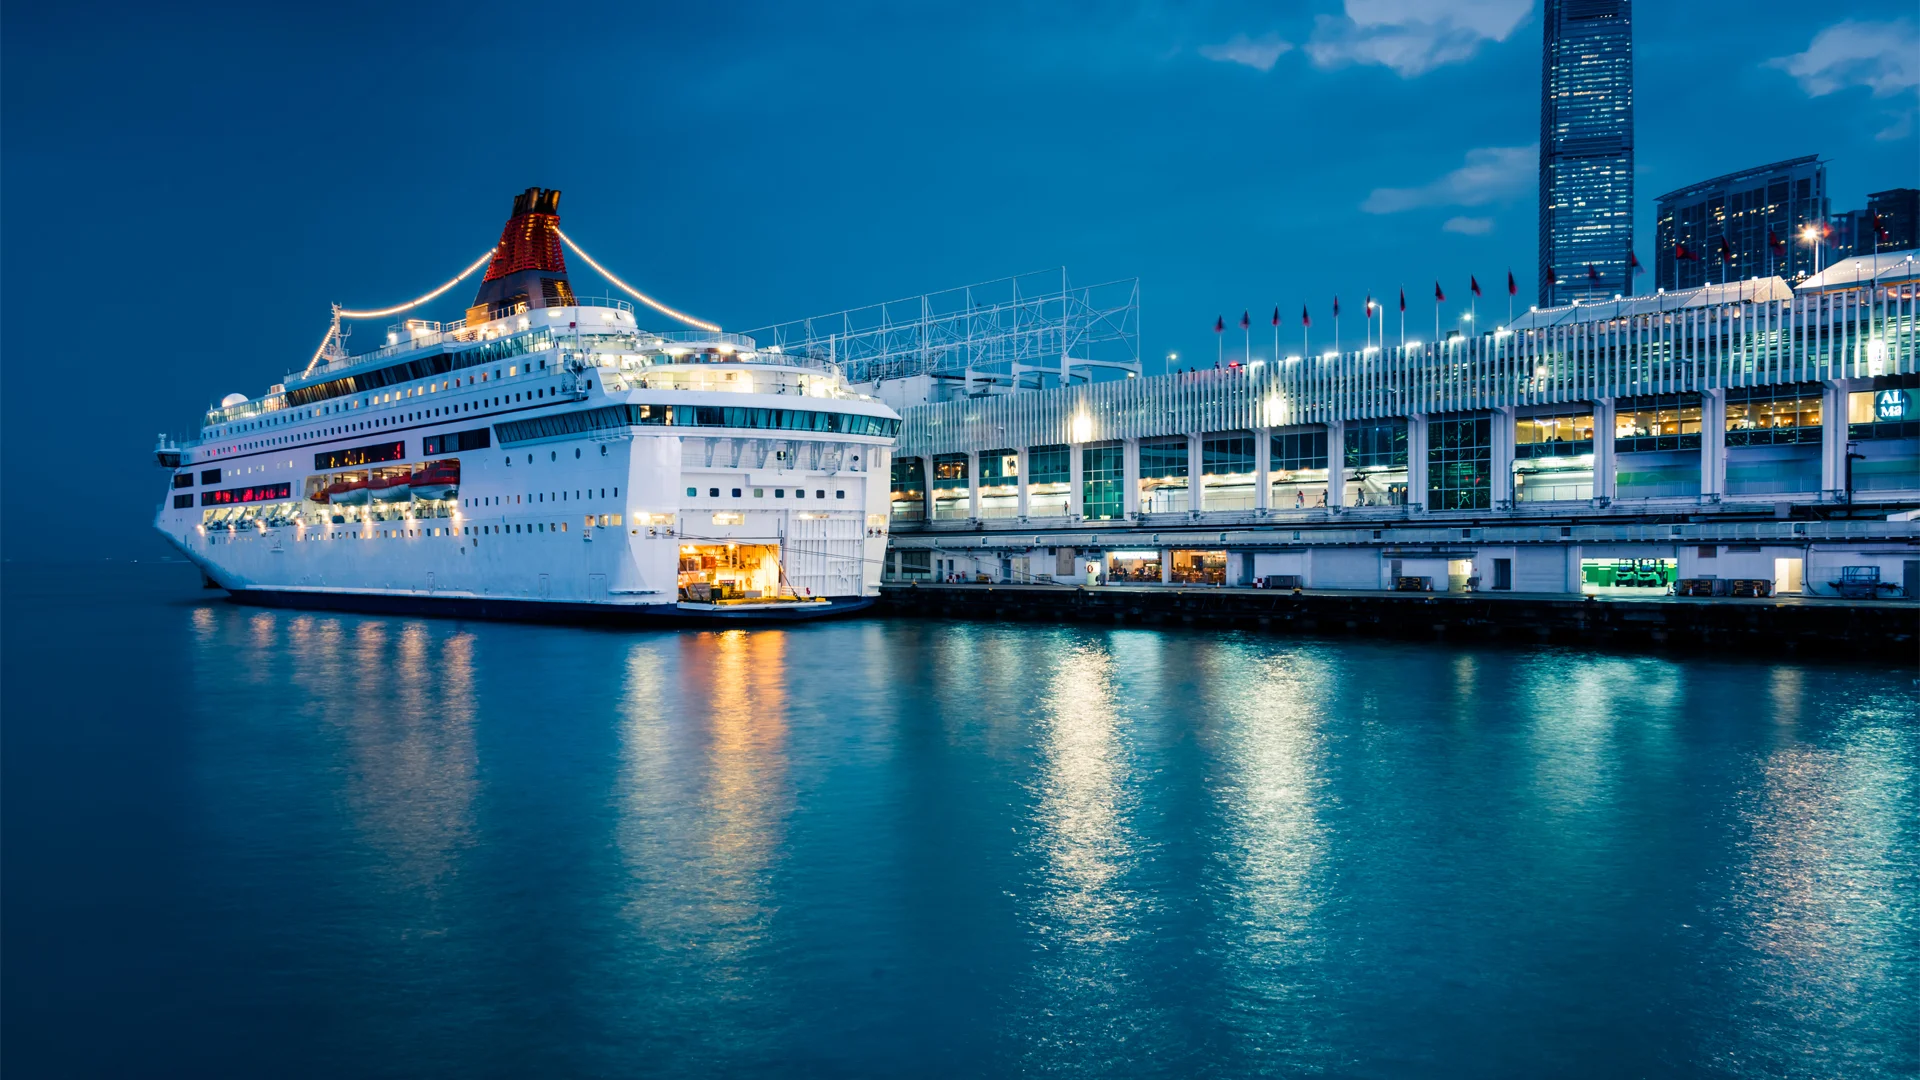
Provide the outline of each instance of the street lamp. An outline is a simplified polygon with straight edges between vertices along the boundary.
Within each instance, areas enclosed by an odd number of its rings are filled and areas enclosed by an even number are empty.
[[[1810,223],[1803,227],[1801,234],[1802,241],[1813,247],[1815,256],[1815,273],[1819,273],[1821,269],[1823,246],[1821,242],[1823,237],[1822,230],[1815,225]]]

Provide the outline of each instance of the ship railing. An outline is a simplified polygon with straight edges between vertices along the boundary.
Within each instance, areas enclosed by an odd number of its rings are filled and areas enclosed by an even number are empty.
[[[421,320],[391,324],[390,331],[403,336],[398,341],[367,352],[343,358],[315,368],[311,373],[288,373],[288,380],[316,381],[316,377],[322,377],[417,350],[434,346],[449,340],[468,342],[484,323],[471,326],[463,319],[443,323]],[[604,296],[575,296],[569,304],[553,306],[603,308],[633,312],[633,304],[617,298]],[[521,308],[509,315],[501,315],[502,319],[526,314],[528,309]]]

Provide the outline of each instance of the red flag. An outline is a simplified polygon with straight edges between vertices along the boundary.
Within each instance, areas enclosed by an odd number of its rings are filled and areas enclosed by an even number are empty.
[[[1272,320],[1272,325],[1276,327],[1280,326],[1280,313],[1277,306],[1273,309]]]
[[[1446,298],[1439,282],[1436,279],[1434,293],[1435,299],[1437,303],[1444,302]]]
[[[1243,309],[1243,315],[1239,325],[1244,331],[1250,327],[1250,312]]]
[[[1470,274],[1470,290],[1473,296],[1477,298],[1483,295],[1481,288],[1477,282],[1477,278]]]
[[[1586,275],[1590,283],[1599,283],[1601,278],[1599,273],[1592,263],[1586,264]]]
[[[1507,278],[1507,290],[1510,297],[1517,295],[1517,283],[1511,270],[1508,271]]]
[[[1686,261],[1699,261],[1700,257],[1698,253],[1690,250],[1684,243],[1676,243],[1675,248],[1675,256],[1677,260]]]
[[[1217,317],[1214,329],[1215,333],[1220,333],[1224,331],[1224,318],[1223,317]]]
[[[1768,244],[1771,249],[1777,253],[1783,251],[1786,246],[1785,242],[1773,231],[1769,229],[1768,236]]]
[[[1634,253],[1630,251],[1629,256],[1629,264],[1633,274],[1638,275],[1644,272],[1642,265],[1638,262],[1637,257]]]
[[[1364,306],[1364,314],[1370,320],[1374,307],[1374,303],[1371,299],[1370,292],[1366,296]]]
[[[1404,288],[1399,289],[1399,312],[1404,315],[1406,308],[1406,304]]]
[[[1340,312],[1340,308],[1337,295],[1333,297],[1332,314],[1337,318]]]
[[[1724,237],[1720,239],[1718,247],[1718,256],[1725,264],[1730,264],[1733,256],[1729,245]]]
[[[1310,317],[1307,305],[1303,303],[1301,318],[1301,325],[1304,327],[1311,327]]]
[[[1557,285],[1558,280],[1556,271],[1551,267],[1547,267],[1547,282],[1550,287]]]

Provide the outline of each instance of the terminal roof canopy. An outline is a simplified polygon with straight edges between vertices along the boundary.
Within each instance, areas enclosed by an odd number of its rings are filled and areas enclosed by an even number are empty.
[[[1801,283],[1799,292],[1823,291],[1912,280],[1920,276],[1920,250],[1907,250],[1852,256],[1842,259]]]
[[[1613,301],[1589,303],[1531,311],[1515,319],[1508,329],[1519,330],[1605,321],[1625,317],[1741,303],[1788,302],[1795,291],[1778,277],[1765,277],[1676,291],[1626,297]]]

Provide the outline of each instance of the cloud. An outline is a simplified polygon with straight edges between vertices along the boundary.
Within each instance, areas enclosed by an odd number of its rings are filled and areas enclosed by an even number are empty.
[[[1483,217],[1454,216],[1442,224],[1443,231],[1469,235],[1483,235],[1492,231],[1494,224],[1493,218]]]
[[[1875,97],[1887,97],[1920,84],[1920,36],[1913,23],[1904,19],[1890,22],[1859,22],[1847,19],[1818,32],[1804,52],[1769,60],[1766,65],[1788,72],[1809,96],[1820,97],[1853,86],[1867,86]]]
[[[1912,110],[1894,114],[1895,118],[1892,123],[1875,134],[1875,141],[1895,141],[1907,138],[1913,133],[1915,114]]]
[[[1201,46],[1199,54],[1211,60],[1241,64],[1263,72],[1271,71],[1279,57],[1293,48],[1292,44],[1273,35],[1268,35],[1258,39],[1249,39],[1245,34],[1237,34],[1223,44]]]
[[[1479,206],[1526,193],[1537,182],[1538,144],[1528,146],[1479,148],[1468,151],[1462,166],[1423,186],[1414,188],[1376,188],[1360,206],[1365,213],[1388,214],[1428,206]],[[1480,220],[1463,218],[1456,221]]]
[[[1343,16],[1318,16],[1312,38],[1304,47],[1316,65],[1326,69],[1348,63],[1382,65],[1405,78],[1414,78],[1437,67],[1471,58],[1484,41],[1504,41],[1532,10],[1532,0],[1345,0]]]

